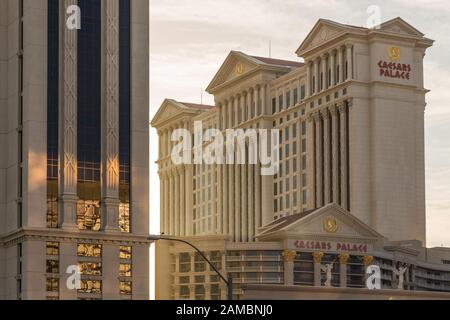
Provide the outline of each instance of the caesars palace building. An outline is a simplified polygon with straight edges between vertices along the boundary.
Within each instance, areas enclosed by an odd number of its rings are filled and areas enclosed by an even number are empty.
[[[223,274],[233,276],[235,299],[273,298],[282,299],[360,298],[379,299],[430,298],[450,298],[450,266],[450,248],[426,248],[424,144],[424,112],[426,107],[423,68],[426,49],[433,45],[433,41],[399,17],[371,29],[347,25],[320,19],[295,53],[305,63],[252,56],[234,50],[230,53],[206,90],[215,97],[215,107],[166,99],[151,123],[159,133],[159,169],[161,192],[161,232],[193,242],[200,248]],[[183,128],[193,131],[194,121],[202,121],[203,128],[278,129],[280,134],[279,156],[280,164],[278,173],[270,176],[261,175],[261,164],[229,165],[188,164],[176,166],[171,159],[173,130]],[[226,286],[204,261],[184,244],[159,241],[157,249],[156,291],[158,299],[220,299],[226,297]],[[381,269],[381,290],[366,289],[366,270],[374,264]]]

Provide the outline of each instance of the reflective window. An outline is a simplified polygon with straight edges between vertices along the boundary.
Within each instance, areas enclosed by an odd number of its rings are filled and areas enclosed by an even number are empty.
[[[131,264],[127,264],[121,263],[120,266],[120,270],[119,275],[123,277],[131,277],[132,275],[132,266]]]
[[[120,281],[119,286],[120,290],[120,294],[123,295],[131,295],[132,293],[132,282],[130,281]]]
[[[59,279],[55,278],[47,278],[46,281],[46,291],[49,292],[59,292]]]
[[[79,270],[82,275],[95,276],[101,276],[102,274],[102,263],[98,262],[79,262],[78,265]]]
[[[81,288],[77,291],[80,293],[96,294],[100,294],[102,291],[102,281],[98,280],[81,280]]]
[[[52,255],[54,256],[59,255],[59,243],[57,242],[47,242],[46,245],[46,254],[48,255]]]
[[[132,247],[130,246],[120,246],[120,259],[129,260],[133,259],[132,258]]]
[[[48,0],[48,18],[47,23],[48,29],[47,33],[48,38],[47,51],[47,97],[47,228],[58,228],[58,208],[57,204],[58,196],[58,165],[59,161],[58,150],[58,140],[59,136],[58,132],[59,102],[59,0]]]
[[[81,230],[99,231],[100,225],[100,189],[101,135],[101,52],[101,0],[78,0],[82,14],[81,18],[82,27],[78,32],[78,88],[77,129],[78,185],[78,194],[79,200],[77,214],[77,221]]]
[[[98,244],[78,244],[77,249],[77,255],[80,257],[102,257],[102,245]]]
[[[46,263],[46,273],[51,274],[59,274],[59,261],[57,260],[47,260]]]

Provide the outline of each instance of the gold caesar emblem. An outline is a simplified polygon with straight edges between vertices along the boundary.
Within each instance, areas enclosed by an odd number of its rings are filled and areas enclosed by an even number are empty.
[[[400,61],[401,57],[401,49],[398,47],[390,47],[388,50],[388,56],[389,60],[394,61]]]
[[[329,233],[336,233],[338,229],[338,224],[336,219],[332,217],[327,217],[329,218],[324,219],[324,230]]]
[[[244,70],[244,67],[242,63],[238,63],[235,68],[235,71],[236,75],[242,75]]]

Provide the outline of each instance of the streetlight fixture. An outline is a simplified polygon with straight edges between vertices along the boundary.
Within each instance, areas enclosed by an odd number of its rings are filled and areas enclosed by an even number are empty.
[[[227,299],[231,301],[233,298],[233,280],[230,274],[229,273],[227,278],[225,278],[212,262],[204,255],[202,251],[198,249],[195,245],[185,240],[168,236],[158,235],[150,235],[148,238],[149,241],[153,241],[153,242],[161,240],[172,241],[183,243],[189,246],[195,250],[202,258],[214,271],[222,280],[226,285],[227,287]]]

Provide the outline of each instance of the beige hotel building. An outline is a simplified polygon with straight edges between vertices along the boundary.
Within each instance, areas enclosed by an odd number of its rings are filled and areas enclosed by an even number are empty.
[[[161,189],[161,229],[164,234],[183,238],[196,244],[223,273],[233,276],[235,298],[303,299],[340,298],[344,299],[450,298],[450,276],[450,248],[426,248],[424,144],[424,113],[426,109],[423,62],[427,50],[434,42],[399,17],[372,29],[347,25],[323,19],[318,21],[295,53],[303,60],[288,61],[254,56],[234,51],[230,53],[206,90],[215,97],[215,105],[210,107],[166,99],[151,123],[159,133],[159,170]],[[278,129],[280,133],[280,170],[275,176],[261,176],[261,165],[174,165],[171,159],[171,133],[178,128],[193,129],[193,121],[202,121],[204,128]],[[157,252],[156,296],[160,299],[222,299],[226,297],[226,287],[202,259],[185,245],[160,241]],[[372,265],[380,266],[382,290],[369,291],[366,287],[366,269]],[[328,274],[321,269],[331,264],[331,284],[326,285]],[[402,282],[396,271],[405,266]]]
[[[0,0],[0,300],[148,299],[149,295],[149,244],[147,240],[149,223],[148,88],[148,26],[149,4],[147,0]],[[66,27],[67,7],[77,4],[81,10],[81,30],[71,30]],[[67,284],[76,284],[71,279],[75,268],[79,268],[81,279],[79,288]]]

